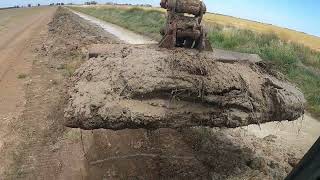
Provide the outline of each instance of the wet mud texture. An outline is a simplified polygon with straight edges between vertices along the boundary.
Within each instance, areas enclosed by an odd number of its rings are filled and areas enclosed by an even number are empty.
[[[86,129],[95,129],[102,128],[118,130],[127,128],[131,129],[142,128],[148,129],[165,128],[176,128],[197,126],[224,127],[232,128],[271,121],[294,120],[304,114],[304,97],[300,91],[275,72],[256,55],[243,54],[219,50],[212,52],[200,52],[195,50],[177,49],[173,50],[161,49],[154,45],[118,45],[107,44],[105,45],[96,45],[90,50],[104,52],[99,57],[90,59],[77,70],[72,79],[75,86],[68,91],[70,96],[68,106],[65,111],[66,125],[70,127]]]

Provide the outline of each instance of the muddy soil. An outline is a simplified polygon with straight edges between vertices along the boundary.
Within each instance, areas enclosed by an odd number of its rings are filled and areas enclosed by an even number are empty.
[[[297,88],[282,78],[281,74],[277,74],[257,56],[218,50],[212,52],[178,48],[174,50],[161,49],[154,45],[113,45],[107,44],[96,47],[104,52],[99,57],[90,59],[77,70],[72,78],[75,87],[69,90],[70,99],[66,112],[66,125],[73,128],[94,129],[103,128],[117,130],[129,128],[134,129],[143,128],[147,129],[168,128],[182,128],[198,126],[221,127],[233,128],[253,124],[259,124],[271,121],[295,120],[304,114],[304,96]]]

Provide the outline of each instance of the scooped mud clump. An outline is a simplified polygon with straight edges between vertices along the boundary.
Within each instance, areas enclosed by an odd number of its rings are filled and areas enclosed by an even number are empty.
[[[70,98],[65,113],[66,120],[65,124],[70,127],[86,129],[92,129],[103,128],[117,130],[128,128],[132,129],[139,128],[153,129],[158,128],[176,128],[197,126],[226,127],[230,128],[273,121],[294,120],[303,115],[305,101],[303,95],[299,90],[270,69],[257,55],[243,54],[219,50],[212,52],[199,52],[195,50],[178,49],[172,50],[161,49],[153,45],[117,45],[97,45],[92,49],[99,49],[102,54],[96,58],[91,58],[76,71],[72,80],[75,85],[69,91]]]

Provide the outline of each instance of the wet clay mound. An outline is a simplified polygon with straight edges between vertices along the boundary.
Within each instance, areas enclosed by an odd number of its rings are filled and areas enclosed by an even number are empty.
[[[304,98],[302,93],[292,85],[277,76],[262,62],[258,56],[217,50],[213,52],[205,52],[199,53],[198,51],[181,49],[171,50],[160,49],[155,46],[137,45],[107,45],[94,48],[105,53],[100,56],[89,60],[74,74],[73,81],[75,85],[69,92],[70,97],[68,106],[65,111],[66,125],[70,127],[88,129],[104,128],[117,130],[128,128],[144,128],[148,129],[159,128],[175,128],[195,126],[226,127],[236,127],[273,121],[294,120],[300,117],[304,112]]]

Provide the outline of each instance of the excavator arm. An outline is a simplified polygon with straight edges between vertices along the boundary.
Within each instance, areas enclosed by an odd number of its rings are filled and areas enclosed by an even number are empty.
[[[320,136],[319,138],[316,142],[307,153],[299,163],[292,171],[287,177],[285,180],[320,180]]]

